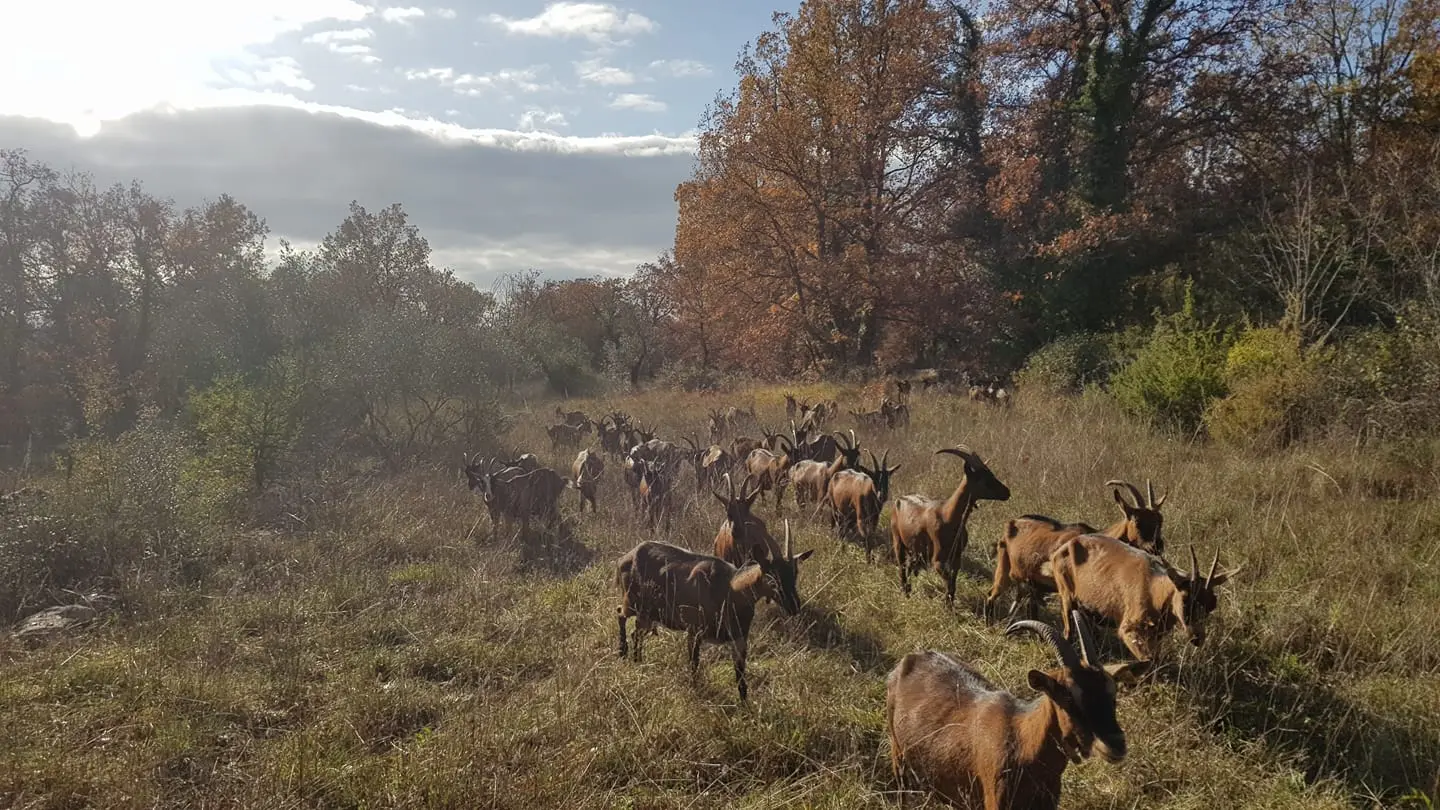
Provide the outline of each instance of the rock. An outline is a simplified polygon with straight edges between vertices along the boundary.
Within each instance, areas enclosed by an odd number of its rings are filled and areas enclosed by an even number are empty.
[[[92,604],[75,604],[55,606],[44,609],[22,620],[14,633],[16,639],[33,644],[39,643],[55,635],[79,629],[93,621],[99,614],[97,607],[106,607],[113,601],[113,597],[95,593],[86,599]]]

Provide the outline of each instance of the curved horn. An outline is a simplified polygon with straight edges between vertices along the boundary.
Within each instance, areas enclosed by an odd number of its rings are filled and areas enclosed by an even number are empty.
[[[688,436],[681,436],[682,440],[686,442],[690,445],[693,452],[698,452],[698,445],[696,441],[687,435]]]
[[[869,456],[871,460],[872,464],[872,470],[879,471],[884,464],[876,458],[873,450],[869,452]]]
[[[883,453],[880,462],[880,467],[884,469],[888,469],[888,447]]]
[[[1079,652],[1082,660],[1086,665],[1094,666],[1094,662],[1099,660],[1096,654],[1097,648],[1089,627],[1082,613],[1077,609],[1071,609],[1071,622],[1076,631],[1080,646]]]
[[[1145,508],[1146,502],[1139,490],[1135,485],[1127,481],[1113,479],[1106,482],[1106,487],[1122,487],[1127,488],[1134,498],[1136,508]]]
[[[1145,506],[1150,509],[1155,509],[1155,497],[1152,479],[1147,478],[1147,484],[1146,488],[1147,492],[1147,497]]]
[[[1198,561],[1194,547],[1190,545],[1190,554],[1192,562],[1192,568],[1190,574],[1190,580],[1193,585],[1199,585],[1199,568]],[[1217,561],[1218,559],[1218,551],[1217,553]]]
[[[790,522],[787,517],[784,521],[784,546],[783,550],[785,559],[788,560],[792,558],[792,546],[790,526]]]
[[[1061,634],[1055,627],[1038,621],[1030,620],[1021,620],[1011,624],[1005,632],[1005,636],[1015,636],[1026,630],[1031,631],[1049,643],[1055,650],[1062,665],[1068,669],[1074,670],[1082,667],[1082,663],[1075,649]]]
[[[855,449],[858,445],[858,440],[857,440],[855,431],[853,428],[849,430],[850,445],[850,449]]]
[[[966,446],[962,444],[952,448],[945,448],[935,451],[935,454],[950,454],[960,457],[968,462],[974,460],[974,453]]]
[[[1218,569],[1219,553],[1219,549],[1217,548],[1210,568],[1203,585],[1208,588],[1213,580]]]

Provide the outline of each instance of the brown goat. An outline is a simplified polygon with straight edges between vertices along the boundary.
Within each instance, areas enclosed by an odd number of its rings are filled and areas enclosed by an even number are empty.
[[[890,478],[901,466],[888,467],[888,449],[879,461],[870,453],[872,467],[839,471],[830,481],[827,496],[831,509],[832,523],[838,534],[852,526],[856,537],[862,540],[865,546],[867,563],[873,560],[873,547],[882,510],[889,496]]]
[[[620,593],[618,620],[619,655],[623,660],[628,652],[626,628],[629,617],[637,618],[633,636],[635,661],[641,660],[644,634],[654,633],[656,624],[688,635],[687,651],[692,678],[698,672],[701,644],[706,642],[731,645],[737,687],[741,701],[747,700],[746,665],[749,633],[759,599],[766,598],[786,604],[775,590],[770,561],[758,561],[739,569],[722,559],[692,552],[673,545],[644,541],[618,560],[615,581]]]
[[[547,427],[546,431],[552,441],[552,450],[558,450],[564,448],[574,449],[578,447],[582,437],[590,433],[590,427],[589,422],[576,426],[565,424],[558,424]]]
[[[714,554],[737,567],[751,561],[768,560],[767,576],[775,577],[775,590],[780,596],[782,608],[793,614],[798,608],[799,600],[797,586],[799,565],[813,554],[813,548],[795,556],[792,552],[788,520],[786,524],[785,541],[783,548],[777,543],[764,520],[752,513],[752,506],[760,490],[750,488],[752,480],[748,478],[742,483],[740,494],[736,494],[732,478],[728,474],[724,476],[728,491],[728,496],[715,491],[714,496],[725,507],[725,516],[714,539]]]
[[[810,504],[824,504],[833,477],[842,470],[855,467],[859,463],[861,451],[852,429],[848,437],[837,435],[833,438],[840,442],[833,461],[827,462],[816,460],[797,461],[790,468],[789,479],[793,487],[797,506],[802,508]]]
[[[583,411],[564,411],[558,404],[555,409],[555,414],[560,418],[562,423],[575,427],[591,422]]]
[[[1055,550],[1071,538],[1084,534],[1099,534],[1120,539],[1157,556],[1163,553],[1163,517],[1160,512],[1166,496],[1155,499],[1153,483],[1147,481],[1148,497],[1142,496],[1138,488],[1126,481],[1112,480],[1106,482],[1122,511],[1121,518],[1099,533],[1086,523],[1063,524],[1042,515],[1027,515],[1007,522],[995,551],[995,570],[993,584],[985,606],[985,614],[993,619],[995,607],[1010,585],[1018,589],[1009,614],[1013,618],[1024,595],[1032,619],[1043,596],[1056,591],[1049,561]],[[1134,506],[1126,501],[1119,488],[1128,488],[1135,500]]]
[[[671,522],[671,502],[674,482],[669,465],[663,461],[646,461],[638,458],[634,463],[639,471],[639,480],[637,488],[639,507],[645,517],[647,526],[652,531],[662,524],[664,532],[669,533]]]
[[[795,446],[788,437],[781,435],[781,449],[779,453],[760,448],[751,451],[745,459],[746,476],[754,479],[760,493],[772,494],[776,508],[780,508],[785,488],[788,482],[790,468],[796,460],[795,453]]]
[[[891,518],[892,551],[898,564],[901,590],[909,597],[911,590],[907,574],[912,566],[918,571],[927,564],[941,576],[946,586],[946,605],[953,605],[959,562],[968,542],[967,520],[980,500],[1007,501],[1010,496],[1009,488],[1003,484],[974,452],[962,446],[937,450],[935,454],[952,454],[964,460],[963,476],[955,491],[944,501],[917,494],[909,495],[897,500]],[[913,555],[913,561],[906,558]]]
[[[1027,682],[1041,695],[1027,702],[995,686],[975,668],[951,656],[931,650],[908,653],[887,676],[885,720],[895,778],[903,785],[910,774],[952,804],[976,810],[1053,810],[1058,806],[1063,772],[1070,761],[1078,763],[1096,751],[1108,762],[1122,762],[1127,750],[1126,736],[1116,717],[1116,682],[1129,683],[1145,673],[1144,662],[1097,667],[1088,629],[1077,612],[1075,619],[1080,641],[1079,652],[1050,625],[1032,621],[1020,621],[1008,627],[1007,636],[1031,631],[1049,643],[1059,658],[1059,669],[1028,671]]]
[[[713,444],[702,449],[692,437],[682,437],[690,446],[691,457],[695,470],[696,490],[697,494],[701,493],[707,488],[713,488],[720,483],[723,476],[733,468],[733,457],[720,446]]]
[[[1239,571],[1218,571],[1219,555],[1218,550],[1208,572],[1202,579],[1193,546],[1191,550],[1192,568],[1188,574],[1175,569],[1162,558],[1147,553],[1123,541],[1101,535],[1087,534],[1071,538],[1053,553],[1051,563],[1063,617],[1076,607],[1115,623],[1120,639],[1138,660],[1151,660],[1157,655],[1164,637],[1177,625],[1185,632],[1193,646],[1202,646],[1205,636],[1205,620],[1217,607],[1216,590]],[[1072,629],[1067,617],[1065,629],[1068,638]]]
[[[594,451],[587,449],[579,451],[572,465],[572,475],[579,494],[579,509],[582,514],[587,500],[593,512],[598,511],[596,500],[598,484],[605,467],[603,459]]]

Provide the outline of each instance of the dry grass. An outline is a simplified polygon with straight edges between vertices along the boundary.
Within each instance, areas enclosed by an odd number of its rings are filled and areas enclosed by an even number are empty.
[[[1179,650],[1170,674],[1121,700],[1132,755],[1121,767],[1091,761],[1066,771],[1068,808],[1314,808],[1430,805],[1440,760],[1440,501],[1375,499],[1365,484],[1377,460],[1320,446],[1254,459],[1164,441],[1115,416],[1102,400],[1024,403],[1007,414],[954,399],[917,396],[909,433],[873,440],[904,465],[893,492],[942,494],[955,484],[959,464],[931,451],[963,441],[978,451],[1015,494],[1011,502],[980,507],[955,612],[942,608],[939,579],[923,574],[912,599],[901,598],[893,564],[866,565],[858,548],[836,544],[821,522],[797,518],[797,547],[819,549],[801,573],[804,613],[790,620],[763,606],[751,645],[752,701],[737,706],[727,652],[707,647],[698,683],[685,678],[683,641],[672,633],[652,640],[643,665],[616,659],[612,561],[643,536],[607,471],[600,515],[576,518],[573,492],[564,504],[570,531],[550,548],[494,538],[478,502],[449,471],[358,484],[291,533],[235,532],[220,542],[218,570],[194,590],[159,589],[137,580],[125,593],[126,612],[99,630],[31,651],[0,641],[0,804],[20,808],[139,807],[432,807],[715,808],[896,806],[882,726],[883,675],[904,652],[922,646],[956,651],[1001,683],[1024,691],[1024,670],[1049,661],[1037,642],[1004,639],[976,617],[990,578],[989,546],[1006,518],[1031,511],[1104,524],[1115,509],[1101,485],[1106,478],[1155,479],[1167,500],[1167,545],[1179,556],[1192,544],[1246,570],[1224,594],[1206,648]],[[773,424],[784,413],[780,389],[712,398],[659,392],[608,403],[662,426],[662,435],[698,431],[710,404],[754,401]],[[713,498],[694,499],[691,486],[671,540],[708,550],[719,517]],[[522,419],[513,440],[558,465],[540,428],[552,405]],[[801,395],[835,394],[850,408],[855,394],[808,387]]]

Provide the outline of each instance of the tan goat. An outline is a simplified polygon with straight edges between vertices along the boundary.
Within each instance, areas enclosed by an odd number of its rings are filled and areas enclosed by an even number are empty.
[[[1163,554],[1163,517],[1160,511],[1166,497],[1155,498],[1153,484],[1147,480],[1148,499],[1136,487],[1126,481],[1112,480],[1106,482],[1122,511],[1121,518],[1099,533],[1086,523],[1063,524],[1042,515],[1027,515],[1007,522],[995,549],[995,568],[993,584],[985,606],[986,617],[993,618],[998,601],[1012,585],[1018,590],[1009,614],[1012,618],[1020,606],[1022,596],[1026,598],[1028,610],[1032,619],[1041,599],[1055,590],[1050,564],[1050,556],[1067,540],[1083,534],[1099,534],[1116,538],[1156,555]],[[1129,489],[1134,498],[1134,506],[1126,501],[1119,488]]]
[[[839,444],[833,461],[805,460],[795,462],[790,468],[789,479],[793,488],[797,506],[802,508],[810,504],[824,504],[832,478],[842,470],[855,467],[859,463],[861,450],[852,429],[848,438],[836,433],[835,438]]]
[[[596,500],[598,484],[605,468],[604,461],[597,452],[588,449],[579,451],[572,465],[572,474],[575,486],[579,493],[579,507],[582,514],[586,503],[590,504],[592,512],[598,511]]]
[[[1122,761],[1128,744],[1116,716],[1116,681],[1129,682],[1145,672],[1144,662],[1097,667],[1088,630],[1077,612],[1075,619],[1080,641],[1079,652],[1050,625],[1032,621],[1016,622],[1006,633],[1034,632],[1054,647],[1061,667],[1050,671],[1030,670],[1026,680],[1041,696],[1027,701],[993,685],[976,668],[935,650],[908,653],[887,676],[886,725],[894,774],[903,787],[908,775],[916,775],[923,784],[953,804],[976,810],[1053,810],[1058,806],[1063,772],[1070,761],[1078,763],[1096,751],[1110,763]]]
[[[948,499],[942,501],[918,494],[907,495],[897,501],[891,516],[892,551],[898,564],[901,590],[909,597],[911,591],[908,575],[912,566],[918,571],[927,565],[939,574],[946,584],[946,605],[953,605],[959,562],[968,542],[967,523],[970,515],[980,500],[1007,501],[1010,496],[1009,488],[1003,484],[974,452],[962,445],[934,451],[938,454],[954,455],[964,460],[964,470],[960,483]]]
[[[725,509],[725,516],[714,539],[715,555],[738,567],[748,562],[764,560],[768,562],[767,575],[775,578],[775,590],[780,596],[782,608],[793,614],[798,608],[799,600],[797,586],[799,565],[813,554],[813,548],[795,556],[792,552],[789,525],[786,520],[785,541],[783,548],[777,543],[764,520],[752,513],[752,506],[760,490],[750,488],[752,482],[748,477],[742,484],[739,494],[735,492],[732,478],[728,474],[724,476],[729,494],[712,493]]]
[[[1151,660],[1157,655],[1164,637],[1178,625],[1195,647],[1204,644],[1206,619],[1217,607],[1216,589],[1237,574],[1239,569],[1218,572],[1219,554],[1218,549],[1208,573],[1202,579],[1193,546],[1190,551],[1193,566],[1188,574],[1177,570],[1163,559],[1114,538],[1087,533],[1070,539],[1054,552],[1050,560],[1063,617],[1078,607],[1115,623],[1121,641],[1138,660]],[[1067,618],[1065,630],[1068,638],[1072,631]]]
[[[839,471],[830,481],[827,498],[831,508],[832,523],[838,535],[852,527],[856,537],[862,540],[865,546],[867,563],[873,559],[873,548],[882,510],[889,496],[890,479],[902,465],[888,466],[888,451],[877,461],[873,452],[869,453],[873,467]]]

